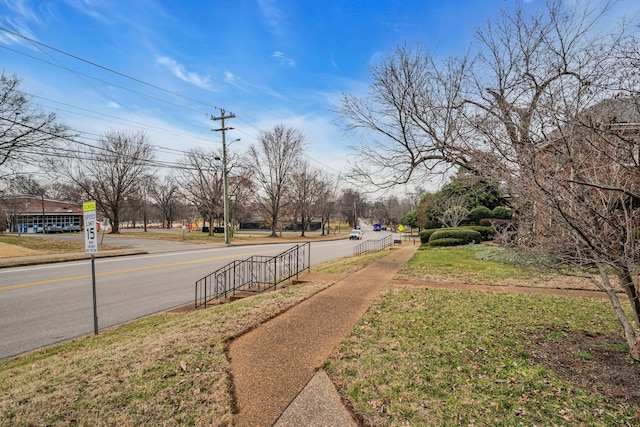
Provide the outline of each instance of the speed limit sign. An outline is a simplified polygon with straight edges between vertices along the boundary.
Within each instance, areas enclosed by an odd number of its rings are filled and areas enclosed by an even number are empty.
[[[96,201],[83,202],[84,233],[85,239],[85,254],[98,254],[98,244],[96,210]]]

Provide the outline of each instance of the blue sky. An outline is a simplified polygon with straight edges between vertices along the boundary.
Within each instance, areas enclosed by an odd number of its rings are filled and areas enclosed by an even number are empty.
[[[332,111],[342,93],[365,95],[368,83],[368,69],[400,44],[420,42],[442,56],[461,54],[469,44],[475,28],[484,24],[505,3],[491,0],[353,0],[236,0],[232,1],[166,0],[0,0],[0,26],[72,55],[84,61],[0,31],[0,62],[6,74],[15,74],[22,79],[21,89],[34,97],[33,102],[46,111],[55,111],[64,122],[91,137],[115,130],[145,130],[154,145],[175,150],[185,150],[198,147],[220,148],[221,136],[210,129],[220,126],[209,119],[220,114],[220,107],[237,116],[227,124],[236,128],[228,133],[228,141],[240,138],[230,149],[240,151],[256,141],[260,130],[271,130],[278,122],[299,129],[308,139],[307,157],[313,165],[338,174],[344,170],[348,153],[357,136],[345,136],[335,124],[336,115]],[[617,9],[634,15],[640,8],[635,0],[625,0]],[[174,162],[180,154],[161,148],[157,157]],[[525,1],[525,8],[540,5],[541,0]],[[139,81],[90,65],[85,60]]]

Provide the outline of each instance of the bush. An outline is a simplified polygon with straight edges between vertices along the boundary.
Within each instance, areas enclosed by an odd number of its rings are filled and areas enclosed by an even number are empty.
[[[484,206],[477,206],[469,211],[468,217],[469,221],[474,223],[479,224],[482,219],[488,218],[492,218],[492,211],[488,208]]]
[[[424,220],[423,228],[428,229],[436,229],[442,227],[442,223],[435,219],[430,218],[426,218],[425,222]]]
[[[462,228],[446,228],[437,230],[430,235],[429,244],[434,241],[442,239],[458,239],[463,240],[461,244],[465,244],[477,242],[481,242],[481,233],[469,227]]]
[[[473,229],[481,234],[481,241],[487,241],[492,240],[494,235],[494,231],[493,227],[489,226],[470,226],[469,228]]]
[[[465,245],[466,243],[464,239],[454,238],[440,238],[442,239],[432,240],[434,241],[429,241],[428,246],[436,247],[453,246]]]
[[[420,232],[420,239],[422,244],[428,243],[431,236],[434,232],[440,230],[440,228],[434,228],[430,229],[424,230]]]
[[[509,208],[502,206],[498,206],[493,209],[492,214],[492,218],[499,219],[511,219],[512,217],[512,210]]]

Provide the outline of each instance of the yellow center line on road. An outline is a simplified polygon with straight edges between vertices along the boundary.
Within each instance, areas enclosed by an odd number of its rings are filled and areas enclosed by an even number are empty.
[[[210,258],[178,262],[126,269],[109,272],[97,273],[95,275],[96,277],[100,277],[119,274],[135,272],[175,266],[193,264],[218,260],[226,258],[234,258],[252,255],[250,254],[236,254]],[[46,280],[0,287],[0,291],[4,291],[9,290],[56,283],[68,281],[86,279],[91,278],[91,274]]]

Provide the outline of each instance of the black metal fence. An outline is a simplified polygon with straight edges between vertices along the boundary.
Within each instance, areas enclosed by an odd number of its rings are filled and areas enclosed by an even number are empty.
[[[244,260],[236,260],[232,262],[199,280],[195,284],[195,308],[205,307],[208,302],[215,299],[225,297],[237,291],[250,292],[260,292],[275,287],[279,284],[295,276],[297,278],[299,273],[310,268],[310,242],[299,244],[276,256],[253,256]]]
[[[382,239],[376,240],[367,240],[359,244],[354,247],[354,255],[360,255],[364,253],[373,252],[377,252],[382,250],[393,245],[393,240],[392,235],[388,235]]]

